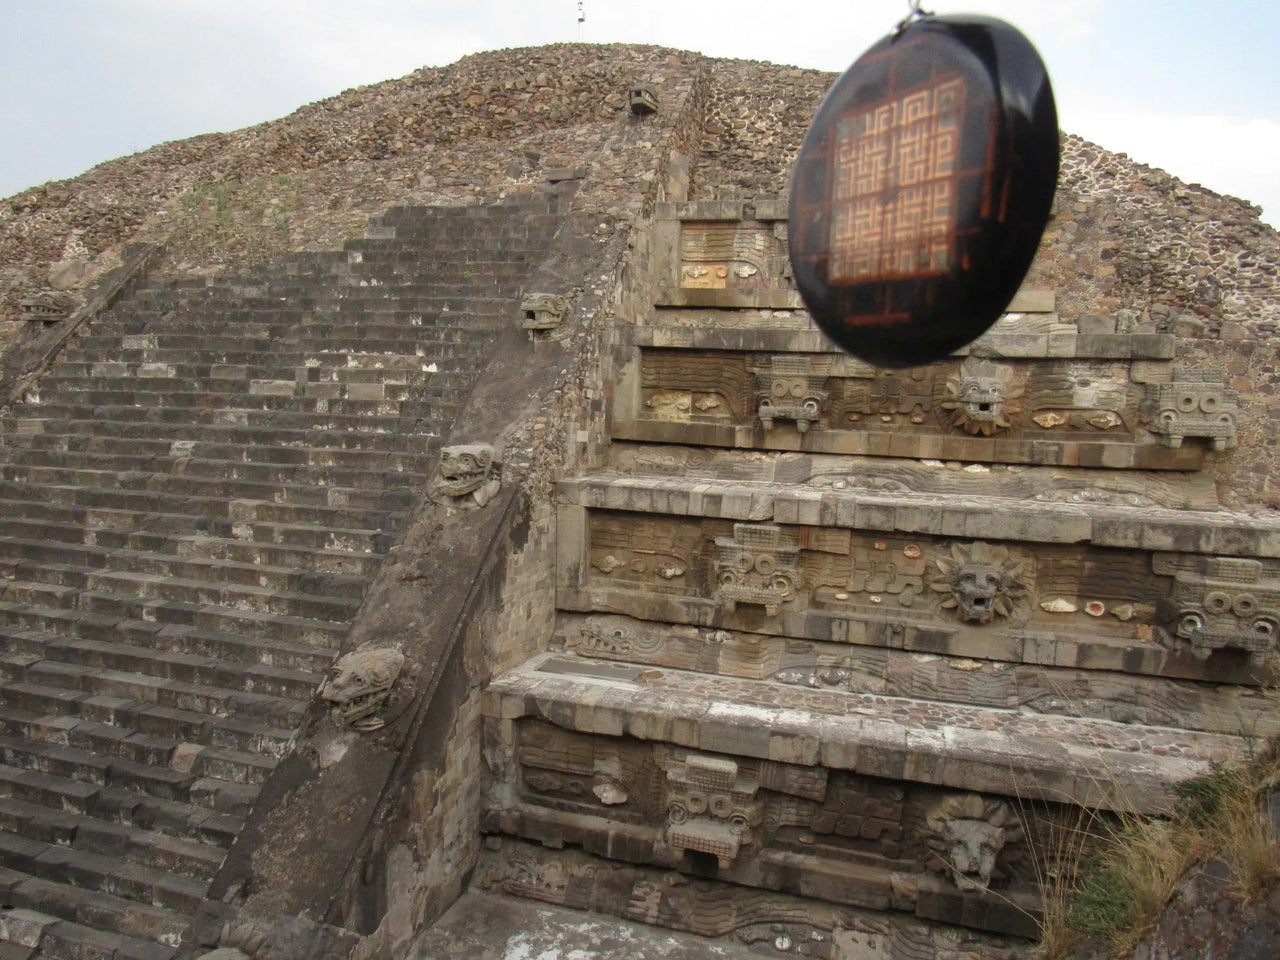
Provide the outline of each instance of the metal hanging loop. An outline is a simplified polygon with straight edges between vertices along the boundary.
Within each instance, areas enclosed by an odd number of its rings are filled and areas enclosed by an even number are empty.
[[[901,34],[913,20],[933,16],[935,12],[921,9],[921,0],[908,0],[909,13],[906,17],[899,21],[895,29],[894,34],[895,38]]]

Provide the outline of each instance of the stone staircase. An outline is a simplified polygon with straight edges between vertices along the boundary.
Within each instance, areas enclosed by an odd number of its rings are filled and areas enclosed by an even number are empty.
[[[0,850],[0,958],[170,957],[268,775],[289,747],[383,557],[405,528],[497,327],[515,321],[522,286],[558,227],[569,203],[565,192],[526,194],[494,207],[392,209],[339,252],[300,255],[238,275],[149,281],[83,330],[0,422]]]
[[[812,327],[788,278],[784,204],[763,199],[658,205],[648,238],[650,302],[619,332],[608,462],[558,486],[557,633],[550,650],[496,678],[487,690],[485,748],[490,767],[489,848],[476,875],[484,888],[834,960],[1024,956],[1037,931],[1042,883],[1056,835],[1080,808],[1153,814],[1167,809],[1174,783],[1247,756],[1257,737],[1280,733],[1275,707],[1259,690],[1272,674],[1280,627],[1280,524],[1223,510],[1201,468],[1234,442],[1235,403],[1219,372],[1181,368],[1174,335],[1060,321],[1051,290],[1023,290],[1005,318],[966,352],[922,369],[879,371],[838,352]]]

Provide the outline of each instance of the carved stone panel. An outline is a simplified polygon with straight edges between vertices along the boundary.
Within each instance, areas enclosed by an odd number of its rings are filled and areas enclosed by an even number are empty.
[[[568,304],[567,297],[544,293],[532,293],[526,295],[519,306],[523,316],[522,326],[524,330],[537,331],[545,331],[552,330],[559,326],[563,320]]]
[[[1009,548],[980,542],[969,545],[958,543],[952,545],[950,555],[936,554],[933,559],[938,574],[931,582],[931,589],[944,595],[941,606],[965,622],[985,624],[999,618],[1015,623],[1025,623],[1030,613],[1026,599],[1027,589],[1022,580],[1023,564]]]
[[[786,248],[771,225],[759,222],[726,221],[681,222],[679,248],[679,287],[686,290],[697,289],[731,290],[745,293],[789,286],[786,276],[789,272]]]
[[[803,433],[823,419],[828,394],[825,385],[830,366],[830,359],[800,355],[770,356],[768,366],[757,369],[757,415],[764,430],[771,431],[777,421],[793,421],[798,432]]]
[[[733,522],[721,519],[593,510],[588,513],[589,566],[581,586],[587,599],[600,589],[600,608],[650,619],[730,628],[745,627],[761,614],[779,619],[771,630],[805,637],[810,618],[850,620],[868,624],[926,624],[995,637],[1018,637],[1028,628],[1148,643],[1152,638],[1156,602],[1170,595],[1172,580],[1153,575],[1150,552],[1065,543],[1005,542],[785,524]],[[603,646],[635,644],[639,638],[606,634],[591,641]]]
[[[372,731],[385,727],[385,720],[378,715],[388,698],[405,660],[403,653],[397,648],[370,648],[353,651],[339,658],[319,690],[319,697],[330,704],[332,717],[335,723],[363,731]]]
[[[464,506],[482,506],[491,500],[501,487],[499,478],[501,465],[496,449],[490,444],[474,443],[446,447],[442,449],[439,464],[439,474],[432,487],[432,495],[438,500],[444,500]]]
[[[997,873],[1002,853],[1006,847],[1023,841],[1025,836],[1022,826],[1011,805],[1005,800],[989,798],[976,794],[944,796],[928,806],[925,813],[926,845],[937,857],[930,865],[948,875],[961,891],[987,890]]]
[[[961,793],[926,784],[677,746],[667,741],[585,733],[527,717],[514,723],[515,764],[505,767],[518,782],[491,791],[490,828],[541,841],[544,845],[615,851],[610,855],[634,864],[648,863],[719,878],[768,891],[819,884],[827,901],[865,904],[868,889],[889,890],[894,877],[914,877],[913,883],[935,883],[934,873],[951,889],[974,895],[993,887],[1011,896],[1023,896],[1035,886],[1022,822],[1009,798],[973,792]],[[846,882],[831,883],[848,873],[851,864],[859,865]],[[898,908],[911,909],[909,897]]]
[[[656,94],[652,88],[644,85],[637,85],[630,88],[628,95],[629,108],[635,116],[646,116],[657,112],[659,108],[659,102]]]
[[[1130,379],[1130,361],[1098,359],[1048,359],[1013,361],[954,357],[928,366],[901,370],[879,370],[850,358],[817,354],[798,339],[796,352],[757,354],[729,349],[668,348],[681,340],[673,335],[663,345],[640,348],[635,403],[615,425],[616,438],[734,448],[797,449],[817,453],[1132,469],[1196,469],[1202,464],[1204,447],[1180,443],[1183,437],[1206,437],[1217,447],[1234,444],[1234,406],[1221,384],[1147,383]],[[736,330],[720,339],[726,344],[745,340],[745,334]],[[795,429],[778,430],[780,422],[794,424]]]
[[[1177,449],[1187,438],[1206,439],[1214,451],[1236,447],[1236,418],[1238,414],[1235,392],[1225,388],[1223,372],[1219,369],[1180,368],[1175,369],[1172,382],[1153,384],[1151,388],[1153,393],[1149,402],[1153,418],[1152,431],[1161,436],[1165,445]]]
[[[973,435],[989,436],[1011,429],[1014,416],[1020,412],[1016,404],[1023,391],[1012,367],[969,357],[960,366],[959,370],[947,378],[946,385],[948,395],[941,405],[951,425]]]
[[[716,601],[731,613],[738,604],[753,604],[763,606],[768,616],[775,616],[782,605],[795,597],[800,574],[797,564],[800,551],[779,526],[735,523],[733,537],[717,537],[715,541]]]
[[[1169,596],[1157,605],[1158,634],[1162,643],[1173,649],[1189,649],[1197,658],[1206,659],[1219,650],[1233,650],[1246,655],[1259,666],[1276,653],[1280,640],[1280,561],[1244,558],[1158,554],[1152,563],[1156,572],[1174,577]]]
[[[25,321],[53,322],[65,319],[73,313],[78,304],[76,298],[64,291],[44,290],[22,299],[20,306],[21,313],[20,318]]]
[[[757,796],[760,784],[756,776],[741,768],[737,761],[721,756],[690,753],[682,761],[674,763],[668,771],[667,821],[665,835],[667,844],[677,851],[692,851],[715,856],[721,865],[727,865],[738,856],[740,848],[756,842],[754,832],[763,821],[763,804]]]

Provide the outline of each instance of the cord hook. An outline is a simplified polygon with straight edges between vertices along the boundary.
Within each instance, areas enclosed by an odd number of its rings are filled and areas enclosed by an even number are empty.
[[[908,15],[897,23],[894,34],[895,39],[915,20],[935,15],[933,11],[925,10],[921,9],[921,0],[907,0],[909,9]]]

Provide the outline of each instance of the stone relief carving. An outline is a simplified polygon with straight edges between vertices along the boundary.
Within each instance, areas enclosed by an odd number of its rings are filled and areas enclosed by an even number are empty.
[[[376,715],[386,702],[392,687],[400,673],[405,659],[400,650],[393,648],[376,648],[352,651],[338,659],[319,691],[320,698],[331,704],[331,716],[336,724],[364,731],[373,731],[385,726],[385,720]]]
[[[757,415],[765,431],[772,431],[776,420],[789,420],[794,422],[798,432],[805,433],[811,425],[819,422],[825,414],[828,395],[825,384],[830,361],[821,364],[817,358],[801,355],[770,356],[768,367],[756,371],[758,389],[757,398]]]
[[[568,307],[567,297],[543,293],[532,293],[525,296],[520,305],[523,316],[522,329],[536,332],[553,330],[561,324]]]
[[[1218,649],[1233,649],[1246,653],[1253,663],[1260,665],[1276,652],[1280,631],[1280,582],[1274,569],[1265,569],[1262,561],[1246,558],[1209,558],[1174,555],[1157,555],[1152,563],[1156,573],[1173,575],[1174,581],[1170,596],[1157,604],[1157,624],[1162,644],[1175,649],[1188,649],[1200,659],[1206,659]]]
[[[762,605],[769,616],[777,615],[782,604],[796,597],[796,586],[800,578],[798,545],[787,540],[781,526],[738,523],[734,525],[734,537],[715,537],[715,600],[729,612],[733,612],[739,603]]]
[[[646,116],[657,112],[659,108],[659,102],[655,92],[649,86],[637,85],[630,89],[628,99],[630,111],[637,116]]]
[[[494,447],[488,444],[476,443],[442,448],[439,465],[439,477],[431,490],[435,496],[452,498],[457,503],[467,497],[470,504],[483,506],[495,496],[500,488],[499,472],[501,464]]]
[[[756,796],[760,785],[757,776],[742,769],[736,761],[723,757],[691,753],[668,769],[668,785],[666,839],[669,846],[681,851],[693,851],[716,856],[721,866],[726,866],[736,858],[741,847],[752,844],[755,840],[754,832],[764,820],[763,801]]]
[[[1022,581],[1023,563],[1006,548],[976,541],[972,545],[953,544],[949,556],[939,555],[932,558],[939,574],[930,584],[931,590],[944,595],[940,606],[965,622],[985,624],[998,617],[1017,623],[1027,619],[1027,589]]]
[[[71,315],[78,305],[77,299],[65,291],[45,290],[22,299],[20,303],[20,318],[25,321],[53,322],[65,319]]]
[[[923,580],[927,567],[921,547],[917,544],[876,540],[855,542],[851,548],[851,570],[844,589],[850,593],[869,594],[868,600],[874,604],[883,603],[886,597],[894,599],[900,607],[913,607],[918,596],[923,593]]]
[[[998,865],[1002,850],[1009,844],[1022,839],[1024,830],[1007,802],[1000,800],[988,800],[977,794],[945,797],[926,817],[926,825],[930,832],[926,842],[935,855],[934,867],[948,873],[959,890],[966,891],[985,891],[999,871]]]
[[[989,436],[1012,427],[1011,416],[1019,412],[1016,403],[1023,391],[1015,385],[1013,368],[989,361],[970,357],[962,363],[958,372],[947,379],[946,386],[948,395],[941,405],[944,419],[948,424],[973,435]]]
[[[808,819],[807,828],[818,837],[827,837],[836,842],[852,843],[865,850],[893,858],[902,854],[904,801],[907,793],[899,785],[847,773],[832,774],[822,806],[813,810]],[[803,844],[815,838],[801,838]]]
[[[1152,431],[1162,436],[1165,446],[1178,449],[1186,438],[1207,438],[1213,451],[1236,447],[1236,419],[1238,412],[1235,392],[1225,388],[1223,372],[1219,369],[1200,369],[1175,367],[1173,382],[1150,385],[1153,393],[1150,403],[1154,416]]]
[[[728,221],[682,222],[680,233],[680,287],[687,289],[731,289],[748,291],[776,286],[788,260],[785,251],[769,228],[763,225]]]

